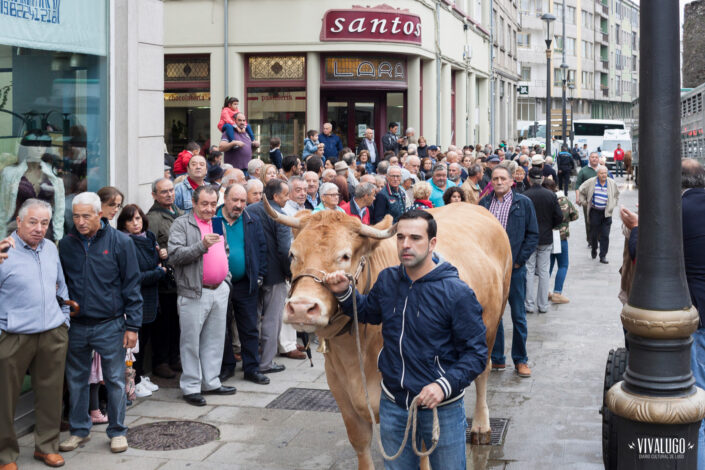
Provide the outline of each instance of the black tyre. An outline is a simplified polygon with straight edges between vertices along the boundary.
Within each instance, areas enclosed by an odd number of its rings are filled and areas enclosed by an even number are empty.
[[[609,409],[607,408],[606,399],[607,392],[614,384],[623,380],[623,375],[626,370],[629,351],[625,348],[619,348],[610,350],[607,361],[605,374],[603,394],[603,404],[601,410],[603,425],[602,430],[603,452],[603,461],[606,470],[612,470],[617,468],[617,426]]]

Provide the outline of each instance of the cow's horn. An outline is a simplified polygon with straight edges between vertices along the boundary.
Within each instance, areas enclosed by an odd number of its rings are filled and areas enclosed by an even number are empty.
[[[299,229],[301,224],[301,220],[295,217],[282,214],[275,211],[270,205],[266,196],[267,195],[263,195],[262,199],[265,210],[269,217],[277,222],[287,226],[293,228]]]
[[[358,233],[363,236],[376,239],[385,239],[389,238],[393,236],[396,230],[396,225],[393,225],[385,230],[381,230],[367,225],[362,224]]]

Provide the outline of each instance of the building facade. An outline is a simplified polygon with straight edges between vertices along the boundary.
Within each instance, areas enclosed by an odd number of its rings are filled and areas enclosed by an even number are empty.
[[[564,46],[562,35],[563,3],[546,0],[522,0],[520,4],[521,32],[518,37],[519,56],[521,63],[519,87],[523,93],[518,100],[518,119],[520,123],[546,120],[546,39],[545,23],[539,18],[545,13],[551,13],[556,16],[552,41],[551,106],[554,122],[562,107],[563,75],[561,65],[565,59],[567,110],[568,117],[572,111],[573,119],[587,118],[631,120],[631,104],[638,94],[638,53],[639,15],[638,6],[630,1],[616,0],[565,0],[565,20],[566,38]]]
[[[517,35],[520,31],[518,3],[516,0],[493,0],[492,5],[492,19],[491,30],[493,42],[492,58],[493,70],[493,97],[492,122],[494,129],[492,142],[505,140],[509,143],[516,143],[517,129],[517,86],[520,78],[517,43]]]
[[[344,144],[353,148],[359,143],[367,126],[374,128],[378,146],[389,122],[400,122],[400,132],[413,127],[416,137],[423,135],[429,144],[450,145],[489,141],[490,85],[489,29],[483,26],[483,15],[489,21],[488,2],[460,2],[420,0],[397,0],[373,7],[359,7],[355,1],[332,2],[321,0],[211,0],[166,0],[165,4],[165,60],[164,131],[169,152],[177,152],[191,139],[206,145],[219,142],[222,133],[216,127],[226,95],[237,97],[257,138],[261,143],[260,156],[266,155],[270,137],[280,137],[284,154],[300,154],[308,128],[320,130],[323,122],[331,122]]]
[[[51,235],[57,239],[65,230],[62,221],[73,195],[84,190],[95,191],[106,185],[115,185],[125,193],[126,202],[139,203],[144,207],[150,204],[150,183],[163,173],[162,20],[163,3],[159,0],[82,0],[43,2],[7,0],[0,7],[0,231],[11,230],[17,208],[26,197],[40,197],[52,204],[56,215]],[[31,191],[26,181],[37,183]]]
[[[695,0],[685,5],[683,29],[682,34],[682,86],[686,88],[695,88],[705,82],[705,54],[702,53],[705,48],[705,0]]]

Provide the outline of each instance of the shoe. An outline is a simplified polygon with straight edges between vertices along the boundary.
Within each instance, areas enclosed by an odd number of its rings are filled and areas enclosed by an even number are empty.
[[[590,241],[587,242],[587,247],[590,248],[592,248],[592,245]]]
[[[280,356],[290,358],[290,359],[303,360],[307,358],[306,353],[303,352],[296,349],[289,352],[280,354]]]
[[[222,386],[218,388],[213,390],[205,391],[201,392],[204,394],[223,395],[234,395],[237,391],[235,387],[220,385]]]
[[[565,304],[570,302],[570,300],[565,296],[559,293],[553,293],[551,299],[551,301],[555,304]]]
[[[116,436],[110,439],[110,448],[111,452],[115,453],[119,453],[124,452],[128,449],[128,442],[126,436],[122,435],[120,436]]]
[[[551,301],[552,299],[553,294],[549,292],[548,295],[548,300]]]
[[[592,259],[598,258],[597,257],[597,252],[596,250],[592,250],[591,255]]]
[[[152,391],[149,390],[146,386],[146,385],[141,382],[138,384],[136,384],[135,389],[135,393],[136,397],[141,398],[148,397],[152,395]]]
[[[182,372],[182,365],[180,360],[178,360],[178,361],[174,363],[170,363],[169,366],[170,369],[175,372]]]
[[[199,393],[194,393],[192,394],[184,395],[183,398],[188,404],[190,404],[194,406],[204,406],[206,405],[206,401],[204,397]]]
[[[60,443],[59,450],[63,452],[69,452],[74,450],[84,443],[89,441],[91,437],[89,433],[89,435],[85,437],[81,437],[72,435],[66,440]]]
[[[236,362],[242,362],[242,357],[240,353],[234,353],[234,357]]]
[[[506,364],[502,363],[495,363],[493,362],[491,368],[492,366],[492,371],[504,371],[506,368]]]
[[[176,377],[177,374],[165,363],[161,363],[154,367],[153,373],[154,375],[162,378],[169,379]]]
[[[515,366],[515,370],[518,376],[523,378],[527,378],[531,376],[531,370],[526,363],[520,363]]]
[[[101,410],[97,409],[98,410],[91,410],[90,413],[92,424],[104,424],[108,422],[108,417],[104,414],[103,414]]]
[[[62,456],[58,454],[45,454],[35,451],[34,454],[34,459],[42,461],[48,466],[53,467],[59,467],[64,466],[65,462]]]
[[[607,258],[601,258],[600,261],[600,263],[605,264],[609,264],[608,260],[605,259]]]
[[[146,388],[152,392],[158,391],[159,390],[159,386],[153,383],[151,380],[148,376],[142,376],[140,377],[141,381],[140,383],[144,384]]]
[[[275,363],[276,362],[272,362],[272,366],[266,369],[260,369],[260,373],[264,374],[280,372],[285,370],[286,368],[284,365]]]
[[[244,379],[251,382],[262,385],[266,385],[270,383],[270,379],[265,375],[258,371],[250,373],[244,373]]]
[[[222,370],[219,376],[219,381],[224,382],[233,377],[235,373],[235,368],[233,367],[231,368],[226,368]]]
[[[14,462],[10,462],[12,463],[4,464],[0,464],[0,470],[18,470],[17,464]]]
[[[547,312],[547,310],[538,309],[538,313],[541,314],[546,314]]]
[[[532,310],[525,310],[526,315],[527,314],[531,314],[536,313]]]

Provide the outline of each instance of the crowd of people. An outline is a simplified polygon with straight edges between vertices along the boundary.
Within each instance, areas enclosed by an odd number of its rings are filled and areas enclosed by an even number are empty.
[[[593,258],[606,262],[611,216],[620,193],[595,152],[585,162],[559,154],[557,164],[539,148],[483,145],[449,146],[443,151],[409,129],[400,138],[398,123],[391,123],[379,149],[370,128],[355,149],[344,147],[328,122],[321,129],[308,131],[302,155],[282,155],[280,138],[271,138],[268,162],[253,155],[259,146],[235,98],[227,98],[218,128],[223,133],[219,145],[204,149],[193,141],[175,158],[165,157],[164,176],[152,182],[153,205],[146,210],[125,200],[123,193],[114,186],[73,196],[64,236],[57,245],[45,238],[52,216],[51,204],[29,198],[18,211],[16,231],[0,243],[0,433],[0,466],[14,463],[20,451],[11,425],[25,370],[31,371],[36,400],[35,457],[54,467],[63,464],[62,452],[72,451],[90,438],[91,426],[106,423],[111,452],[127,450],[125,408],[132,399],[148,397],[159,389],[147,373],[169,380],[180,374],[179,384],[186,404],[206,406],[208,394],[232,395],[236,388],[225,384],[241,361],[244,379],[266,387],[270,375],[286,368],[276,361],[277,355],[301,361],[307,357],[294,329],[281,321],[291,275],[289,253],[293,231],[267,217],[263,197],[275,211],[292,216],[301,211],[340,211],[373,225],[390,215],[395,223],[410,209],[424,210],[454,204],[476,204],[489,210],[506,230],[512,250],[513,268],[509,302],[514,329],[511,352],[517,375],[529,378],[526,313],[546,313],[549,303],[567,304],[564,285],[568,268],[569,223],[579,216],[568,196],[571,174],[577,173],[576,202],[583,207]],[[504,333],[501,325],[492,355],[492,370],[505,370]],[[69,438],[58,443],[63,397],[67,402]],[[558,267],[554,288],[549,294],[549,279],[555,263]]]

